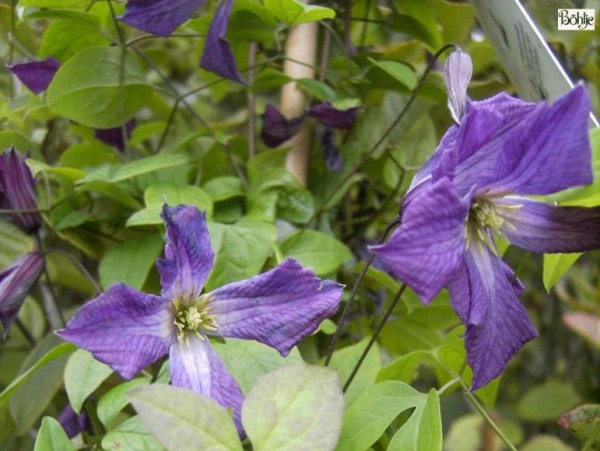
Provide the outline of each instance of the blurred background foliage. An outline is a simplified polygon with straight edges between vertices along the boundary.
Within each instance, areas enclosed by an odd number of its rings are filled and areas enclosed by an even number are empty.
[[[327,169],[314,123],[306,187],[283,169],[288,148],[268,149],[258,138],[266,104],[279,104],[280,88],[291,80],[283,71],[285,40],[292,24],[272,1],[236,0],[227,34],[247,86],[219,78],[198,68],[204,38],[216,6],[210,1],[169,39],[157,38],[114,22],[107,1],[75,0],[5,0],[0,6],[0,54],[7,65],[52,56],[64,65],[47,93],[35,96],[3,69],[0,76],[0,150],[13,145],[21,152],[30,151],[30,166],[38,178],[38,199],[44,215],[44,248],[63,248],[80,260],[105,288],[118,281],[151,293],[159,290],[154,264],[164,245],[158,212],[165,197],[170,204],[190,203],[207,212],[216,261],[206,289],[256,274],[291,255],[319,274],[352,286],[366,256],[366,249],[396,215],[412,176],[428,158],[451,123],[442,74],[443,57],[429,74],[408,113],[366,160],[362,161],[405,105],[433,54],[446,43],[458,43],[473,58],[474,72],[468,93],[475,100],[503,91],[515,92],[467,2],[439,0],[358,0],[322,3],[338,13],[319,27],[319,61],[315,79],[297,81],[311,103],[329,101],[339,107],[360,106],[356,124],[350,131],[336,131],[335,141],[345,161],[340,172]],[[596,433],[591,449],[600,449],[600,265],[597,251],[583,256],[557,281],[548,268],[543,275],[543,258],[510,247],[504,256],[528,288],[522,298],[541,335],[514,358],[502,378],[476,393],[514,444],[525,450],[579,449],[584,438]],[[404,381],[423,393],[459,378],[467,387],[470,379],[458,321],[444,292],[427,308],[407,291],[345,397],[348,404],[382,380]],[[0,449],[31,449],[40,414],[58,416],[69,398],[62,388],[66,355],[49,364],[0,407]],[[586,82],[596,113],[600,112],[600,28],[593,32],[556,31],[556,9],[566,7],[600,7],[592,2],[562,0],[530,1],[523,2],[573,80]],[[369,270],[332,363],[345,380],[400,284],[375,265]],[[60,341],[51,334],[40,306],[46,279],[32,294],[19,315],[38,343],[34,350],[16,327],[0,346],[0,387],[6,386]],[[440,394],[445,450],[502,450],[502,444],[465,398],[460,384],[451,384]],[[51,252],[46,259],[53,288],[67,316],[93,294],[93,287],[66,256]],[[36,244],[5,220],[0,226],[0,264],[2,268]],[[316,334],[298,346],[305,361],[319,363],[335,325],[327,321]],[[119,126],[133,117],[136,124],[123,151],[96,139],[94,129]],[[120,381],[113,374],[99,387],[88,402],[99,405]],[[394,433],[409,417],[404,412],[372,447],[386,450]],[[600,170],[600,135],[594,131],[594,169]],[[557,424],[559,417],[582,404],[595,404],[587,415],[577,410]],[[124,2],[112,2],[117,15],[123,14]],[[88,89],[103,102],[87,103]],[[126,409],[120,419],[132,416]]]

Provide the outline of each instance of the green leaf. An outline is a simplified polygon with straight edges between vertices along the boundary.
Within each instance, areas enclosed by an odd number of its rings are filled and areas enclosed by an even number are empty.
[[[393,380],[409,383],[413,380],[415,371],[422,362],[431,359],[429,351],[417,350],[403,355],[390,363],[380,370],[376,381]]]
[[[107,164],[117,164],[119,159],[114,149],[102,143],[79,143],[71,146],[62,153],[59,160],[60,165],[80,169],[91,168]]]
[[[217,202],[230,199],[235,197],[244,196],[245,194],[243,186],[239,178],[230,176],[223,176],[212,179],[204,185],[202,188],[211,198],[213,202]]]
[[[181,186],[170,183],[160,182],[149,186],[144,193],[146,208],[135,213],[127,220],[127,227],[142,225],[157,224],[162,224],[163,222],[160,216],[165,201],[171,206],[175,206],[181,204],[194,205],[201,211],[205,212],[208,218],[212,217],[213,206],[213,202],[210,196],[202,189],[196,186],[187,185]]]
[[[302,265],[310,268],[318,275],[324,275],[336,270],[341,264],[350,260],[354,257],[346,246],[335,238],[324,233],[312,230],[305,230],[302,232],[296,232],[286,239],[281,245],[281,249],[286,257],[292,257],[298,260]]]
[[[129,391],[128,397],[149,431],[169,450],[197,449],[226,450],[243,450],[232,418],[226,410],[210,399],[185,389],[161,384],[154,384],[148,386],[138,387]]]
[[[136,289],[141,290],[150,270],[154,265],[163,248],[164,242],[162,238],[156,234],[128,240],[107,252],[100,263],[99,270],[100,281],[103,288],[107,289],[117,282],[121,282]]]
[[[102,438],[102,448],[108,450],[117,449],[143,451],[160,451],[165,449],[147,430],[143,424],[139,416],[135,416],[126,420],[110,431]]]
[[[35,242],[34,238],[23,231],[13,223],[0,217],[0,269],[4,269],[10,265],[21,256],[33,250],[35,246]]]
[[[106,45],[111,42],[102,35],[102,30],[98,18],[92,14],[88,13],[71,11],[81,17],[73,20],[59,20],[51,21],[44,32],[40,46],[39,54],[40,58],[45,58],[51,56],[61,61],[67,61],[81,50],[87,48]]]
[[[416,405],[416,409],[407,421],[396,433],[388,446],[388,449],[402,451],[433,451],[442,450],[442,431],[439,396],[435,389],[431,389],[428,395],[423,395],[420,403]]]
[[[418,79],[415,73],[408,65],[394,61],[377,61],[369,57],[368,59],[370,63],[384,71],[410,90],[414,89],[417,85]]]
[[[381,368],[381,359],[377,343],[376,342],[370,350],[348,389],[345,393],[345,397],[347,405],[351,405],[358,396],[370,387],[374,385],[378,374]],[[366,337],[360,342],[337,351],[334,353],[330,363],[330,367],[338,371],[341,383],[345,384],[371,338]]]
[[[396,417],[402,412],[421,404],[425,395],[417,391],[407,384],[396,381],[385,381],[366,389],[362,393],[348,408],[345,414],[341,435],[336,449],[340,451],[362,451],[367,449],[377,441]]]
[[[271,90],[279,88],[292,80],[290,77],[279,71],[271,68],[266,68],[259,73],[254,80],[252,84],[252,91],[255,93],[260,93]]]
[[[289,26],[296,25],[303,23],[319,21],[325,19],[331,19],[335,17],[335,11],[329,8],[311,5],[309,5],[297,0],[262,0],[265,6],[269,12]]]
[[[88,3],[87,0],[19,0],[19,6],[24,7],[52,8],[61,8],[79,6],[84,6]]]
[[[112,373],[112,369],[107,365],[96,360],[91,353],[83,349],[79,349],[70,356],[65,369],[64,376],[65,387],[69,400],[74,411],[79,414],[84,401]]]
[[[16,130],[2,130],[0,133],[0,149],[3,150],[7,149],[13,145],[21,154],[23,154],[28,151],[32,151],[33,156],[37,158],[39,155],[38,146],[29,140],[30,139],[20,132]]]
[[[106,428],[110,430],[111,424],[116,417],[129,403],[129,402],[125,395],[134,387],[144,384],[148,384],[150,381],[150,377],[140,377],[120,384],[110,390],[105,394],[102,397],[98,403],[97,410],[97,414],[99,419]]]
[[[225,343],[214,342],[212,345],[223,361],[226,367],[240,386],[243,393],[248,393],[253,386],[257,378],[262,375],[283,366],[298,363],[302,363],[302,358],[296,348],[293,348],[290,354],[286,357],[282,357],[277,350],[261,343],[255,341],[231,339],[229,337]]]
[[[64,370],[67,360],[65,352],[39,366],[40,358],[45,359],[48,354],[53,352],[62,345],[57,344],[62,341],[54,334],[50,334],[43,339],[29,355],[23,364],[23,368],[28,368],[32,365],[36,370],[30,373],[10,397],[10,410],[16,426],[15,433],[21,435],[30,429],[45,410],[62,384]],[[73,349],[70,345],[67,349]],[[28,370],[23,374],[28,374]]]
[[[56,419],[46,416],[43,420],[36,439],[34,451],[75,451],[76,447],[72,444],[64,430]]]
[[[246,222],[245,225],[227,225],[212,223],[208,224],[212,246],[215,252],[214,266],[206,283],[206,290],[211,291],[230,282],[246,279],[259,273],[271,250],[270,238],[262,228],[249,226],[250,222]]]
[[[316,80],[304,78],[297,80],[297,86],[303,90],[309,95],[314,97],[320,101],[324,102],[327,101],[333,101],[337,99],[337,94],[330,86],[323,82]]]
[[[11,384],[4,389],[0,394],[0,408],[12,397],[16,390],[26,382],[35,372],[49,363],[54,361],[64,355],[72,352],[76,349],[76,346],[70,343],[63,343],[58,345],[49,351],[32,366],[13,380]]]
[[[329,368],[301,365],[284,366],[260,377],[257,383],[248,395],[242,407],[242,422],[255,450],[286,450],[309,449],[313,451],[330,450],[335,446],[341,429],[344,410],[344,401],[337,374]]]
[[[581,440],[587,442],[584,449],[598,449],[600,446],[600,404],[585,404],[567,412],[560,417],[557,423],[560,427],[568,429],[570,432]]]
[[[574,449],[558,438],[550,435],[544,434],[540,434],[535,436],[522,445],[520,448],[521,451],[541,451],[539,450],[548,451],[571,451]]]
[[[123,62],[123,84],[120,83],[122,52],[121,47],[91,47],[81,51],[67,61],[57,72],[47,91],[47,102],[52,111],[65,117],[94,128],[114,128],[132,118],[139,109],[146,104],[152,93],[152,89],[146,83],[144,69],[136,58],[127,52]]]
[[[90,191],[99,193],[133,209],[138,210],[142,208],[141,203],[133,197],[124,189],[114,184],[107,182],[98,180],[84,183],[76,188],[76,192],[83,192]]]
[[[549,292],[551,289],[560,279],[565,273],[577,260],[582,254],[578,253],[572,253],[568,254],[544,254],[543,265],[543,281],[545,289]]]
[[[517,412],[522,419],[539,422],[555,420],[563,413],[567,410],[574,407],[579,403],[580,399],[578,395],[574,390],[572,386],[556,380],[550,380],[542,384],[534,387],[527,392],[520,400],[517,406]]]
[[[110,181],[115,182],[126,180],[143,174],[152,173],[159,170],[179,166],[189,162],[189,158],[183,154],[178,154],[160,153],[156,155],[136,160],[116,167],[116,169],[109,179]]]

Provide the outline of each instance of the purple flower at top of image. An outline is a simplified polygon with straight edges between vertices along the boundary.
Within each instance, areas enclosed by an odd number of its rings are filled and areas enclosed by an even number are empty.
[[[126,10],[121,20],[125,23],[133,27],[152,34],[164,37],[168,37],[181,25],[191,18],[197,9],[203,4],[205,0],[129,0],[126,5]],[[237,69],[235,60],[229,43],[225,38],[229,19],[233,4],[233,0],[223,0],[216,10],[213,19],[206,36],[204,49],[200,64],[202,68],[229,80],[241,83],[246,83]]]
[[[21,257],[10,266],[0,272],[0,322],[2,323],[4,331],[4,338],[6,338],[11,326],[28,294],[41,275],[45,267],[45,263],[43,255],[36,252],[32,252]]]
[[[498,254],[493,237],[502,237],[514,245],[535,253],[559,253],[580,252],[600,248],[600,208],[563,207],[529,198],[524,195],[545,195],[592,182],[591,153],[588,130],[590,104],[585,87],[580,85],[552,103],[528,103],[502,93],[482,101],[467,101],[464,115],[447,131],[434,154],[413,179],[402,205],[402,223],[385,243],[371,248],[389,270],[418,294],[424,303],[430,302],[443,287],[448,288],[452,306],[466,327],[465,343],[468,363],[473,371],[472,390],[480,388],[502,373],[511,357],[526,343],[536,337],[537,333],[519,299],[524,287]],[[467,93],[453,93],[452,103],[458,105]]]
[[[121,21],[137,29],[156,35],[166,37],[168,36],[191,17],[196,10],[203,4],[205,0],[129,0],[126,5],[126,9],[125,14],[121,17]]]
[[[14,210],[14,213],[1,213],[7,218],[28,233],[35,233],[41,227],[42,219],[40,213],[36,211],[38,207],[37,206],[35,187],[36,182],[29,168],[25,162],[26,158],[20,156],[13,146],[0,155],[0,209],[5,210]]]
[[[52,81],[56,72],[60,66],[60,62],[54,58],[50,57],[40,61],[31,61],[24,63],[10,66],[9,69],[26,87],[36,94],[38,94],[46,90]]]
[[[157,261],[162,288],[161,297],[144,293],[120,283],[114,285],[106,292],[84,305],[62,330],[57,331],[58,336],[91,352],[96,359],[107,364],[127,379],[168,353],[172,385],[190,389],[212,399],[223,406],[232,408],[237,426],[241,433],[240,412],[243,396],[238,385],[228,372],[210,344],[209,336],[240,338],[255,340],[275,348],[284,356],[303,338],[313,333],[322,321],[337,311],[342,295],[342,286],[332,281],[320,279],[293,259],[288,259],[271,270],[250,279],[229,284],[208,293],[202,293],[203,286],[213,266],[214,254],[210,242],[204,214],[191,206],[170,207],[165,205],[161,214],[166,226],[165,258]]]

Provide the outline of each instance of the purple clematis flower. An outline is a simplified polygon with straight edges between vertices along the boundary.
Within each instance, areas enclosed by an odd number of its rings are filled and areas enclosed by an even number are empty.
[[[225,38],[229,19],[233,4],[233,0],[224,0],[217,9],[207,34],[203,53],[200,64],[203,69],[210,71],[226,79],[241,83],[247,83],[237,69],[236,62],[229,43]]]
[[[518,247],[537,253],[582,252],[600,247],[600,208],[561,207],[528,198],[523,195],[547,195],[567,188],[592,183],[591,152],[588,131],[589,99],[584,86],[578,86],[551,105],[528,103],[502,93],[486,100],[466,103],[466,112],[444,137],[435,153],[414,178],[402,205],[402,224],[383,245],[373,247],[374,252],[394,275],[413,289],[425,303],[430,302],[444,286],[448,288],[452,306],[466,326],[465,343],[468,363],[473,371],[472,390],[482,387],[502,372],[510,359],[524,344],[536,337],[537,333],[519,299],[524,287],[499,256],[493,236],[503,237]]]
[[[105,293],[83,306],[65,328],[56,332],[62,338],[90,351],[96,359],[107,364],[127,379],[168,353],[171,378],[174,385],[190,389],[211,398],[221,405],[233,408],[235,420],[241,432],[239,417],[243,394],[211,346],[207,337],[214,336],[253,339],[275,348],[284,356],[303,338],[314,332],[322,320],[337,312],[343,288],[335,282],[321,280],[293,259],[288,259],[270,271],[247,280],[229,284],[209,293],[201,293],[203,285],[213,265],[214,254],[210,244],[205,216],[192,206],[165,207],[161,215],[167,228],[165,258],[157,262],[162,288],[161,296],[146,294],[119,283],[113,286]]]
[[[41,216],[37,211],[37,206],[35,190],[35,186],[36,182],[30,170],[25,161],[27,159],[20,156],[13,146],[0,155],[0,209],[5,210],[15,210],[15,213],[5,213],[5,216],[25,231],[29,233],[35,233],[41,226],[42,220]]]
[[[288,140],[301,130],[305,114],[295,118],[287,119],[273,104],[268,104],[262,117],[262,129],[260,137],[267,147],[274,148]]]
[[[46,90],[52,81],[56,72],[60,66],[60,62],[54,58],[50,57],[40,61],[32,61],[20,64],[17,64],[9,67],[9,70],[29,89],[36,94],[38,94]]]
[[[309,111],[308,115],[313,118],[317,119],[320,123],[326,127],[346,130],[351,129],[354,124],[358,110],[358,107],[354,107],[344,110],[340,110],[336,108],[328,101],[312,106]]]
[[[120,18],[123,22],[135,28],[160,36],[167,37],[181,25],[188,20],[199,7],[203,4],[205,0],[129,0],[126,5],[126,10],[124,16]]]
[[[35,252],[27,254],[20,258],[9,267],[0,272],[0,320],[4,329],[4,338],[6,338],[11,326],[19,311],[26,297],[43,272],[45,264],[44,258],[42,254]]]

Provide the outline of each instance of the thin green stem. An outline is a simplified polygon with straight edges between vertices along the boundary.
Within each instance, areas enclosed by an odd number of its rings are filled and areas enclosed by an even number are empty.
[[[23,322],[18,318],[19,317],[15,318],[15,324],[29,344],[33,349],[36,345],[36,339]]]
[[[371,251],[369,257],[365,263],[358,277],[355,282],[350,295],[339,319],[337,329],[330,342],[327,354],[324,362],[324,366],[328,366],[330,362],[338,340],[343,328],[345,321],[350,309],[350,307],[367,272],[375,257],[375,255]],[[383,232],[378,242],[381,243],[385,240],[388,234],[399,224],[401,219],[397,217],[389,224]]]
[[[465,390],[465,394],[471,403],[474,407],[479,413],[487,424],[505,444],[509,450],[513,451],[517,451],[517,449],[510,441],[502,431],[491,418],[476,398],[474,394],[468,391],[468,388],[461,378],[460,383],[461,387]]]
[[[376,341],[381,332],[402,296],[407,287],[406,284],[402,284],[395,296],[384,316],[363,352],[354,367],[343,388],[344,394],[348,389],[364,361],[370,350]]]
[[[39,282],[40,294],[41,292],[43,307],[50,325],[53,330],[59,329],[63,327],[65,323],[62,313],[58,307],[57,299],[47,267],[44,265],[43,273],[45,278],[45,282]],[[39,252],[43,252],[43,244],[39,232],[35,235],[37,242]]]
[[[98,295],[104,292],[103,291],[96,281],[81,262],[74,255],[67,251],[58,248],[56,249],[51,249],[46,251],[45,254],[53,253],[57,253],[62,255],[70,259],[90,283]]]

